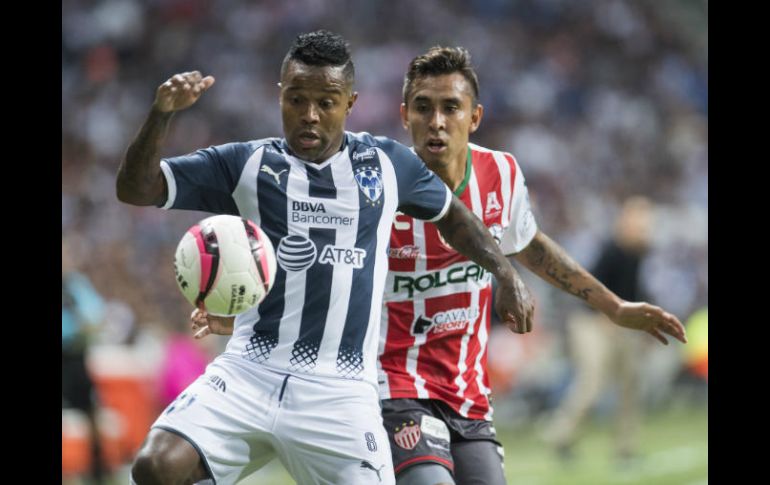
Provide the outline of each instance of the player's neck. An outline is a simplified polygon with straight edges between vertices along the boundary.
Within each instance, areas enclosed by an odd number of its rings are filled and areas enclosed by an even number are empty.
[[[432,169],[454,193],[464,184],[467,175],[467,171],[469,160],[468,151],[464,150],[454,158],[451,162]]]

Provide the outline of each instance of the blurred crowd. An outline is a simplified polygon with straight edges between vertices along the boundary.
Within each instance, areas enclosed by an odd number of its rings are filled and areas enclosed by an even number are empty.
[[[175,246],[187,228],[206,214],[163,211],[120,204],[115,197],[115,173],[124,151],[143,121],[158,85],[177,72],[197,69],[217,82],[192,109],[176,115],[162,154],[183,154],[204,146],[281,134],[277,94],[280,62],[296,34],[323,27],[341,33],[352,45],[359,99],[347,124],[349,130],[389,136],[410,144],[398,116],[403,76],[410,59],[434,45],[462,45],[469,50],[478,73],[485,118],[471,142],[512,152],[524,170],[539,226],[587,268],[593,264],[624,198],[644,193],[656,205],[652,246],[640,272],[652,300],[684,320],[708,303],[708,143],[708,52],[706,0],[653,1],[593,0],[328,0],[218,0],[64,0],[62,6],[62,255],[70,270],[86,275],[106,303],[103,327],[96,338],[102,345],[129,345],[152,340],[159,349],[174,334],[185,333],[190,307],[175,287],[172,264]],[[534,278],[527,278],[538,300],[539,339],[553,352],[521,350],[530,362],[543,361],[538,376],[519,380],[522,385],[540,378],[558,382],[564,358],[564,323],[579,304]]]

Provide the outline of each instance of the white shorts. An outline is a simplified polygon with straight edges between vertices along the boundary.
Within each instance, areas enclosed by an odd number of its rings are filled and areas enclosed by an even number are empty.
[[[368,382],[280,373],[229,355],[220,355],[207,367],[206,371],[167,407],[152,427],[166,430],[182,436],[197,449],[215,483],[220,485],[233,484],[251,474],[277,456],[298,484],[395,484],[388,438],[383,425],[377,391]]]

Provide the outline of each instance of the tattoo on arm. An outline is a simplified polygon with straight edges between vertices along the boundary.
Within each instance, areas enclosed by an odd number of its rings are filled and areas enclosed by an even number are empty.
[[[538,274],[545,277],[565,291],[581,299],[588,301],[591,294],[601,284],[567,254],[563,249],[544,234],[539,233],[521,253],[522,261],[529,269]]]

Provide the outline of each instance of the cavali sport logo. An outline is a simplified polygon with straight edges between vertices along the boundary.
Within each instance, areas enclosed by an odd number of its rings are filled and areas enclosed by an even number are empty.
[[[366,197],[371,205],[376,205],[380,203],[380,198],[383,191],[383,186],[381,174],[377,168],[373,166],[365,166],[356,169],[354,176],[359,188]]]
[[[412,335],[425,334],[429,332],[436,334],[452,331],[465,330],[470,322],[476,321],[480,313],[478,307],[470,307],[466,308],[456,308],[438,312],[428,319],[420,314],[412,325]]]
[[[349,248],[336,246],[328,244],[323,247],[319,253],[315,244],[311,240],[299,235],[288,235],[281,239],[277,252],[277,259],[280,266],[286,271],[292,271],[296,272],[306,270],[318,260],[319,264],[350,266],[356,269],[362,269],[367,255],[366,250],[359,248]]]
[[[310,267],[315,261],[317,254],[316,246],[312,241],[302,236],[296,235],[289,235],[282,238],[279,243],[277,253],[277,260],[281,267],[286,271],[302,271]]]

